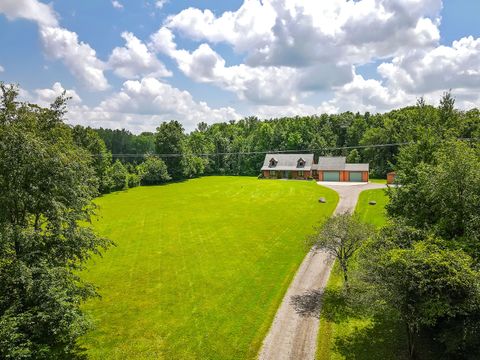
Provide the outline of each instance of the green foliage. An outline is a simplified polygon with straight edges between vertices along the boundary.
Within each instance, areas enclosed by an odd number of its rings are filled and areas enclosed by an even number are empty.
[[[450,141],[440,146],[431,157],[431,163],[422,162],[416,166],[412,162],[414,148],[405,148],[399,158],[399,165],[398,178],[402,186],[390,190],[391,201],[387,209],[392,216],[404,218],[410,224],[419,228],[426,227],[433,229],[438,235],[446,239],[455,239],[463,243],[468,251],[478,258],[480,254],[478,243],[480,238],[480,218],[478,210],[480,206],[480,158],[478,150],[461,141]]]
[[[368,238],[374,234],[374,228],[369,224],[360,221],[358,217],[347,213],[335,215],[328,219],[322,227],[318,228],[316,234],[309,238],[309,242],[318,250],[323,250],[329,253],[336,258],[343,272],[344,281],[348,289],[348,276],[349,262],[356,252]]]
[[[389,146],[374,148],[364,148],[345,150],[327,150],[325,148],[350,147],[380,144],[415,142],[420,144],[416,149],[419,161],[433,152],[439,141],[454,137],[480,137],[480,113],[477,108],[463,113],[454,109],[454,98],[447,92],[442,99],[440,107],[428,106],[422,98],[416,105],[376,115],[347,112],[336,115],[323,114],[318,116],[286,117],[261,121],[255,117],[248,117],[234,122],[209,124],[201,123],[191,134],[185,134],[180,123],[173,121],[161,124],[154,135],[156,147],[151,146],[152,134],[134,135],[123,130],[98,130],[112,153],[137,154],[141,147],[134,144],[143,140],[150,146],[145,147],[144,153],[174,153],[182,156],[165,159],[170,173],[174,179],[187,178],[205,174],[258,175],[264,156],[262,152],[275,151],[312,149],[315,156],[326,155],[348,156],[349,162],[369,162],[372,176],[382,178],[396,167],[399,146]],[[122,160],[140,162],[140,158],[128,157]]]
[[[177,121],[173,120],[169,122],[163,122],[157,129],[155,136],[155,143],[157,154],[183,154],[184,150],[183,146],[185,137],[184,130],[181,124]],[[166,157],[165,160],[169,173],[173,179],[179,179],[182,177],[183,173],[182,165],[179,157]]]
[[[472,259],[462,251],[445,249],[436,239],[429,239],[415,242],[409,247],[389,247],[384,243],[389,240],[382,237],[372,243],[364,250],[366,254],[363,266],[364,275],[374,287],[378,299],[385,302],[393,309],[398,310],[398,315],[406,324],[408,339],[408,346],[410,357],[414,357],[415,349],[415,339],[420,330],[435,326],[439,321],[465,314],[475,309],[479,301],[480,279],[480,273],[472,269]]]
[[[74,359],[78,350],[76,340],[88,329],[89,323],[79,308],[80,303],[97,295],[94,287],[77,277],[77,272],[90,257],[108,247],[110,242],[95,235],[91,228],[78,225],[89,221],[93,210],[91,200],[97,193],[98,182],[90,154],[76,144],[72,130],[61,121],[65,112],[65,96],[60,96],[48,109],[16,101],[17,88],[0,84],[1,93],[0,118],[0,327],[0,359]]]
[[[108,170],[108,176],[111,180],[110,190],[113,191],[123,190],[128,187],[128,178],[129,174],[127,170],[123,164],[117,159],[110,167]]]
[[[361,161],[361,157],[359,151],[356,149],[354,149],[349,152],[347,157],[346,159],[348,163],[360,163]]]
[[[144,185],[154,185],[164,183],[170,180],[171,178],[168,173],[166,164],[159,158],[155,156],[148,156],[144,162],[137,167],[138,174],[141,179],[141,183]]]
[[[88,127],[87,128],[77,125],[72,130],[74,142],[78,145],[89,151],[98,181],[99,190],[102,194],[110,191],[112,187],[112,180],[109,173],[109,168],[112,162],[112,155],[107,149],[105,144],[96,131]]]
[[[132,188],[135,187],[140,186],[141,182],[141,176],[135,173],[129,173],[127,177],[127,182],[128,188]]]

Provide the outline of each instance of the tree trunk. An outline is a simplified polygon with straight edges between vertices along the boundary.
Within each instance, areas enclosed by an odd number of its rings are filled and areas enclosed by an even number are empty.
[[[409,359],[413,360],[416,358],[415,353],[415,346],[414,337],[415,333],[411,325],[407,323],[406,324],[407,337],[408,355]]]
[[[349,290],[348,273],[348,269],[346,264],[341,262],[341,267],[343,272],[344,282],[345,289],[348,291]]]

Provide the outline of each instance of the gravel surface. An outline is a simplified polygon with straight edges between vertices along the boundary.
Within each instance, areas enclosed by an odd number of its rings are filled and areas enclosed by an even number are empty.
[[[298,360],[313,360],[315,357],[317,337],[319,329],[318,309],[310,314],[299,313],[292,302],[292,298],[304,295],[321,292],[327,283],[334,260],[324,252],[309,252],[300,266],[284,297],[262,346],[259,355],[260,360],[281,360],[285,359]],[[342,213],[348,211],[353,212],[361,191],[369,189],[386,188],[385,184],[369,183],[357,183],[353,184],[345,183],[319,182],[319,185],[326,186],[338,192],[340,198],[334,213]]]

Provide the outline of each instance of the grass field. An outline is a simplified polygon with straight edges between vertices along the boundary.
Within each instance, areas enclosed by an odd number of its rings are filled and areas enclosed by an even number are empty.
[[[317,360],[342,360],[347,359],[370,360],[399,359],[405,358],[405,336],[403,326],[394,320],[387,314],[379,314],[374,318],[370,315],[364,313],[363,309],[353,309],[345,304],[342,296],[335,296],[342,293],[343,281],[341,270],[336,262],[327,285],[327,294],[331,294],[324,298],[320,323],[320,329],[318,337]],[[374,225],[378,228],[386,223],[385,206],[388,200],[384,189],[364,190],[360,195],[355,211],[363,221]],[[353,270],[357,265],[354,258],[350,265]],[[377,205],[368,205],[371,200],[377,201]]]
[[[366,190],[361,192],[358,200],[355,212],[359,215],[362,221],[375,225],[376,227],[380,227],[384,225],[386,221],[385,205],[386,206],[388,199],[385,193],[385,189],[372,189],[370,190]],[[372,201],[376,201],[376,205],[370,205],[369,202]]]
[[[374,183],[386,184],[387,182],[387,180],[385,179],[379,179],[373,178],[369,178],[369,182]]]
[[[98,198],[99,218],[94,224],[99,233],[114,240],[117,246],[90,264],[82,277],[98,285],[102,298],[88,302],[83,308],[93,318],[96,328],[81,340],[91,359],[251,359],[255,357],[281,300],[299,264],[307,251],[303,242],[305,235],[311,233],[313,226],[332,214],[338,200],[337,194],[312,182],[300,181],[260,180],[246,177],[206,177],[185,182],[153,187],[141,187]],[[318,203],[319,196],[327,197],[327,204]]]

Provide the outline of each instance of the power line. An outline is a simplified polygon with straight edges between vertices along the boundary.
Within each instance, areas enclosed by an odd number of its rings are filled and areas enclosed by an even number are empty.
[[[204,153],[194,153],[186,154],[174,153],[152,154],[147,153],[141,154],[112,154],[112,157],[123,157],[127,158],[144,157],[152,155],[162,158],[173,158],[187,156],[195,156],[204,157],[226,155],[251,155],[293,153],[321,152],[328,151],[371,148],[380,148],[391,147],[415,144],[417,142],[404,142],[381,144],[359,145],[353,146],[333,147],[329,147],[313,149],[277,150],[241,152],[226,152]],[[480,141],[480,138],[460,138],[457,140],[466,141],[471,141],[475,142]],[[101,156],[101,154],[97,154],[93,156]]]
[[[260,151],[240,152],[226,152],[204,153],[198,153],[184,154],[174,153],[152,154],[112,154],[113,157],[144,157],[150,155],[154,155],[158,157],[164,158],[190,156],[197,156],[201,157],[225,155],[258,155],[272,153],[270,154],[293,153],[303,153],[310,152],[329,151],[347,149],[353,149],[355,148],[360,149],[364,148],[387,147],[397,146],[411,144],[413,143],[409,142],[404,142],[400,143],[381,144],[363,145],[354,146],[334,147],[330,147],[313,149],[277,150]],[[98,153],[97,156],[101,156]]]

